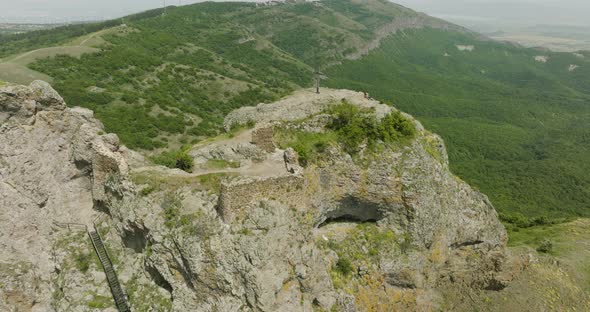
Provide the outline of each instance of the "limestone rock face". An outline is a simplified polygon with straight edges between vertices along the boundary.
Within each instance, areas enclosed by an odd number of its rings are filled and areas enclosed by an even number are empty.
[[[173,305],[176,310],[214,311],[309,311],[314,308],[343,311],[366,310],[370,301],[395,310],[426,310],[437,306],[437,288],[458,283],[478,288],[503,287],[507,281],[501,273],[505,256],[506,233],[487,197],[471,188],[449,172],[444,142],[436,135],[429,133],[413,117],[403,114],[413,122],[419,134],[405,146],[380,151],[379,155],[360,163],[339,148],[332,145],[325,151],[321,161],[301,167],[294,149],[277,150],[283,155],[284,167],[275,167],[270,149],[258,164],[274,169],[270,171],[251,170],[250,166],[223,170],[227,173],[213,199],[204,193],[197,195],[186,188],[174,192],[179,198],[178,213],[193,220],[167,229],[148,212],[158,209],[142,208],[135,211],[136,223],[149,227],[152,252],[149,259],[152,266],[172,289]],[[246,154],[237,152],[244,143],[270,131],[269,127],[321,133],[330,120],[321,112],[344,99],[363,108],[372,109],[379,118],[395,109],[351,91],[326,89],[318,96],[304,89],[276,103],[242,108],[228,115],[225,126],[255,122],[257,126],[230,139],[196,146],[190,152],[200,164],[206,159],[247,162]],[[352,253],[354,257],[349,277],[339,277],[338,267]],[[162,193],[148,196],[155,206],[161,205]],[[383,246],[375,248],[374,236],[383,235]],[[179,274],[170,274],[170,259],[176,259],[173,266]],[[185,178],[212,172],[198,170]],[[263,142],[277,146],[268,134]],[[363,290],[352,296],[347,287]],[[406,298],[393,303],[391,298]],[[212,200],[205,208],[202,204]]]
[[[128,169],[124,158],[119,151],[114,136],[101,136],[102,124],[92,117],[92,112],[81,108],[71,109],[67,108],[62,98],[46,82],[36,81],[29,86],[8,86],[0,88],[0,251],[0,280],[17,282],[0,284],[0,310],[11,311],[11,306],[15,304],[20,310],[49,311],[52,293],[51,279],[58,268],[55,259],[61,252],[54,248],[56,224],[66,223],[91,224],[96,212],[93,208],[96,203],[106,198],[105,189],[109,176],[126,175]]]
[[[285,150],[284,157],[286,168],[288,172],[292,174],[296,174],[300,173],[302,169],[299,164],[299,157],[297,153],[293,148],[290,147]]]
[[[256,122],[256,127],[224,140],[213,140],[194,146],[189,153],[197,162],[193,174],[160,167],[146,167],[144,158],[120,145],[117,136],[103,133],[104,129],[88,109],[67,108],[58,94],[45,83],[35,81],[30,87],[10,86],[0,89],[0,275],[0,310],[66,311],[109,310],[114,308],[103,274],[84,231],[68,230],[64,223],[97,224],[113,256],[115,267],[134,311],[310,311],[314,310],[363,311],[378,306],[387,310],[435,310],[440,308],[439,288],[462,284],[477,288],[501,288],[508,280],[502,272],[505,255],[506,233],[486,196],[476,191],[449,172],[444,142],[410,117],[419,134],[407,144],[357,160],[337,146],[326,147],[320,160],[301,167],[297,151],[274,142],[274,127],[321,134],[331,118],[321,112],[343,99],[357,106],[372,109],[380,119],[394,109],[352,91],[324,89],[319,96],[305,89],[276,103],[238,110],[227,117],[226,126]],[[232,166],[210,168],[212,163]],[[130,169],[127,158],[136,166]]]

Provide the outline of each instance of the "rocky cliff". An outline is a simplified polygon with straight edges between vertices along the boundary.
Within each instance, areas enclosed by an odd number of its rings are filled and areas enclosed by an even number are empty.
[[[19,310],[47,311],[53,299],[54,281],[60,273],[60,259],[67,255],[69,245],[57,246],[60,239],[57,229],[69,223],[75,228],[90,225],[107,196],[110,179],[129,174],[125,159],[121,153],[116,135],[104,134],[102,125],[93,116],[93,112],[82,108],[67,108],[62,98],[46,83],[37,81],[28,86],[5,86],[0,89],[0,240],[2,252],[0,256],[0,277],[2,281],[0,309],[6,311]],[[83,235],[81,243],[85,243]]]
[[[87,311],[115,309],[105,279],[84,230],[95,225],[102,234],[134,311],[346,311],[439,310],[443,301],[438,289],[453,286],[480,289],[502,289],[510,277],[504,272],[506,233],[487,197],[476,191],[449,172],[444,142],[407,114],[402,115],[415,129],[415,136],[391,145],[380,142],[375,150],[363,145],[353,156],[336,142],[319,148],[317,157],[304,163],[284,138],[292,133],[330,135],[327,125],[335,118],[326,112],[343,101],[371,112],[380,120],[396,109],[366,98],[362,94],[344,90],[325,90],[319,95],[304,90],[276,103],[240,109],[226,117],[227,130],[241,124],[254,126],[197,144],[189,152],[197,165],[192,173],[148,165],[141,156],[119,145],[116,135],[107,134],[89,110],[66,107],[61,97],[46,84],[37,81],[28,86],[4,86],[0,90],[0,229],[2,252],[0,259],[0,309],[26,311]]]

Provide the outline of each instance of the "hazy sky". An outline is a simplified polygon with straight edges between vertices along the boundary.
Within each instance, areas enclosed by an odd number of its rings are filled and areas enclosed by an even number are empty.
[[[96,20],[114,18],[146,10],[163,6],[164,0],[0,0],[0,22],[53,22],[57,21],[61,22],[71,20],[86,20],[91,19]],[[190,4],[188,3],[201,2],[198,0],[166,0],[166,5]]]
[[[494,23],[514,23],[518,22],[530,25],[539,24],[557,24],[590,25],[590,0],[396,0],[396,2],[411,8],[454,21],[469,20],[482,22],[487,21]],[[113,18],[148,9],[162,6],[165,0],[0,0],[0,22],[45,22],[73,20],[104,19]],[[199,2],[199,0],[167,0],[167,4],[185,4]]]
[[[590,25],[590,0],[396,0],[396,2],[416,10],[428,13],[442,18],[459,21],[470,21],[474,23],[483,23],[487,22],[497,24],[505,23],[518,24],[525,26],[540,24]]]

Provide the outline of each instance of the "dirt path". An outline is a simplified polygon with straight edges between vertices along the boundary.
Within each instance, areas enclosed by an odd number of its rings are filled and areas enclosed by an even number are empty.
[[[72,48],[85,47],[85,44],[90,40],[94,38],[99,35],[101,35],[105,32],[112,29],[108,28],[110,29],[104,29],[97,32],[91,34],[77,45],[63,45],[50,47],[46,47],[33,50],[24,53],[16,56],[14,58],[4,59],[0,60],[2,62],[9,62],[16,61],[30,55],[35,53],[54,49],[58,48],[63,49]]]
[[[9,61],[13,61],[17,60],[34,53],[42,50],[49,49],[47,48],[42,48],[38,49],[26,52],[26,53],[19,55],[14,58],[9,60]]]
[[[261,162],[254,162],[250,160],[242,161],[240,168],[206,168],[202,167],[205,163],[197,164],[193,172],[188,173],[177,170],[171,170],[156,166],[149,166],[132,169],[136,173],[155,171],[171,176],[188,177],[197,177],[212,174],[222,174],[224,173],[258,177],[275,177],[289,174],[285,166],[284,157],[284,151],[277,149],[274,153],[268,154],[265,160]],[[203,149],[214,148],[220,146],[226,146],[231,148],[242,144],[246,144],[250,143],[253,129],[247,129],[230,138],[215,138],[209,141],[202,142],[194,146],[191,150],[196,151]]]
[[[102,35],[105,32],[111,30],[111,28],[107,28],[91,34],[88,38],[84,39],[78,46],[84,46],[86,42],[87,42],[91,39],[92,39],[98,35]]]
[[[26,85],[35,80],[42,80],[51,82],[52,78],[42,73],[29,69],[27,66],[38,59],[48,57],[52,57],[59,54],[64,54],[79,58],[82,54],[96,52],[100,50],[87,45],[89,41],[100,36],[106,32],[114,28],[109,28],[96,32],[92,33],[78,43],[75,42],[83,37],[76,38],[65,45],[50,47],[46,47],[33,50],[20,54],[6,57],[0,60],[0,79],[7,81]]]
[[[280,149],[274,153],[267,156],[269,157],[264,161],[259,163],[249,162],[238,168],[210,169],[202,168],[196,168],[193,173],[188,173],[177,170],[164,169],[160,166],[150,166],[135,168],[131,171],[137,173],[155,171],[171,176],[192,177],[196,177],[213,174],[233,173],[239,175],[259,177],[274,177],[288,175],[283,158],[283,153]]]

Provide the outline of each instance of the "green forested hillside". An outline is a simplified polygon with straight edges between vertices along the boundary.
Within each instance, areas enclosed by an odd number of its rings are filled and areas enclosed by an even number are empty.
[[[442,135],[448,146],[452,170],[488,195],[501,212],[513,214],[518,212],[528,216],[540,216],[563,217],[590,213],[590,178],[586,173],[590,172],[590,59],[568,53],[550,53],[489,41],[480,41],[467,35],[429,29],[410,31],[388,38],[380,47],[362,60],[348,62],[328,70],[329,86],[369,91],[374,97],[392,102],[401,109],[417,116],[429,129]],[[473,46],[473,51],[460,51],[456,45]],[[535,61],[536,56],[548,56],[547,62]],[[570,72],[571,64],[580,66]]]
[[[388,23],[408,18],[418,25],[428,19],[410,10],[383,0],[323,0],[320,5],[305,3],[264,6],[242,3],[202,3],[168,10],[166,16],[157,10],[107,23],[56,29],[0,39],[0,57],[61,43],[80,35],[124,22],[126,26],[101,37],[105,40],[100,52],[79,57],[61,56],[36,61],[29,67],[53,77],[55,87],[70,104],[92,108],[110,131],[117,133],[128,146],[153,153],[175,148],[219,132],[223,116],[232,109],[275,99],[298,88],[311,86],[314,70],[318,67],[328,75],[328,86],[369,91],[373,97],[388,102],[418,117],[429,129],[442,135],[447,143],[453,171],[488,195],[499,210],[514,223],[545,222],[541,215],[553,218],[590,215],[590,131],[590,54],[551,53],[491,41],[433,19],[433,23],[448,29],[404,29],[386,38],[377,49],[359,60],[346,60],[346,56],[364,49],[375,38],[383,34]]]
[[[326,1],[324,6],[309,4],[295,4],[259,7],[250,3],[205,3],[178,8],[169,8],[164,16],[158,10],[122,19],[126,26],[121,30],[101,37],[107,42],[99,53],[84,55],[80,58],[65,55],[38,61],[28,67],[53,77],[56,88],[71,105],[80,105],[93,109],[109,131],[117,132],[125,144],[133,148],[146,150],[172,148],[218,132],[224,115],[237,107],[273,100],[297,88],[311,86],[316,65],[339,61],[348,53],[354,52],[373,38],[376,29],[395,18],[416,14],[404,8],[375,0],[367,7],[346,1]],[[48,32],[40,32],[21,40],[7,40],[3,51],[16,51],[24,46],[35,47],[46,44],[50,37]],[[64,28],[56,31],[55,44],[85,29]],[[109,22],[91,26],[98,29],[114,23]]]
[[[58,44],[66,42],[74,38],[111,27],[119,25],[122,23],[135,21],[161,15],[163,9],[156,9],[128,16],[120,20],[113,20],[102,22],[67,25],[49,29],[45,29],[15,34],[4,34],[0,33],[0,59],[20,52],[24,52],[41,48],[54,46]]]

